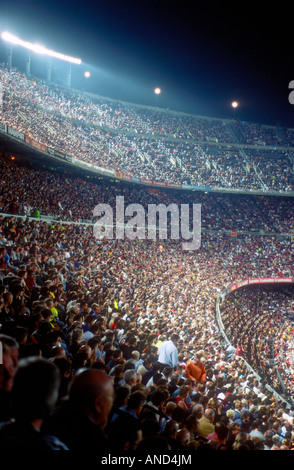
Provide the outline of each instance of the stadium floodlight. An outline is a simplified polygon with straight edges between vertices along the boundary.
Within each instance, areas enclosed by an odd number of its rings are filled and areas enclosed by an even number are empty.
[[[156,106],[158,106],[158,100],[159,96],[161,93],[161,89],[158,87],[157,86],[154,90],[154,92],[156,96]]]
[[[239,103],[237,101],[233,101],[231,104],[233,108],[234,112],[234,121],[235,119],[235,114],[237,107],[238,109]]]
[[[25,41],[10,33],[6,31],[1,33],[1,37],[3,40],[15,45],[18,45],[38,54],[47,55],[54,58],[68,62],[80,65],[82,63],[81,59],[69,56],[49,49],[39,44],[36,44]]]

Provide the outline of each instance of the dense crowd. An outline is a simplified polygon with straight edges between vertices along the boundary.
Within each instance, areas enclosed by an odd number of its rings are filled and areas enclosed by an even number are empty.
[[[179,204],[201,204],[201,224],[204,229],[219,231],[232,231],[241,234],[249,231],[270,233],[291,234],[294,229],[294,221],[292,211],[292,198],[255,196],[249,197],[228,194],[199,192],[195,191],[169,191],[141,186],[131,186],[112,181],[96,180],[80,175],[76,176],[47,169],[20,165],[4,154],[0,159],[0,191],[1,211],[10,214],[32,216],[37,213],[66,221],[92,221],[94,207],[99,203],[107,203],[115,207],[116,196],[124,196],[125,204],[137,203],[142,205],[147,211],[147,205],[162,203],[168,205],[173,202]]]
[[[279,380],[279,375],[283,380],[283,384],[289,396],[293,396],[293,352],[294,348],[293,331],[293,292],[288,288],[275,291],[263,288],[247,290],[237,290],[228,297],[221,310],[224,327],[231,344],[237,346],[242,344],[243,356],[261,376],[265,377],[268,383],[275,384],[275,388],[282,390]]]
[[[3,95],[1,101],[0,118],[2,122],[51,149],[64,153],[69,157],[116,172],[121,172],[139,178],[144,178],[172,183],[221,188],[287,192],[293,190],[293,130],[227,120],[203,118],[159,109],[147,108],[88,95],[46,84],[35,79],[29,79],[18,71],[9,72],[3,67],[0,71]]]
[[[293,448],[292,363],[290,352],[290,324],[281,313],[292,309],[292,300],[281,292],[264,298],[256,305],[257,297],[240,291],[221,306],[222,319],[231,342],[229,346],[220,332],[215,313],[216,298],[223,289],[240,280],[258,277],[293,277],[293,239],[282,230],[291,230],[291,218],[285,217],[285,226],[275,218],[274,206],[281,202],[261,198],[252,215],[260,223],[261,207],[272,206],[272,223],[261,227],[270,227],[270,235],[254,234],[254,221],[246,227],[256,203],[250,198],[232,199],[221,196],[203,195],[206,230],[202,232],[200,249],[185,252],[179,240],[117,239],[95,239],[92,225],[15,217],[27,207],[39,208],[44,215],[50,215],[55,204],[54,216],[61,215],[63,206],[80,211],[72,218],[86,216],[94,206],[86,199],[97,190],[97,202],[111,202],[122,190],[127,202],[183,202],[181,194],[106,183],[96,183],[68,176],[67,187],[62,175],[20,167],[2,160],[1,210],[9,213],[14,202],[15,215],[3,215],[0,220],[1,325],[0,338],[3,348],[3,365],[0,369],[0,449],[68,449],[83,452],[86,446],[100,454],[131,450],[163,453],[169,450],[179,453],[206,450],[289,450]],[[272,338],[273,353],[288,393],[283,395],[278,381],[264,365],[262,355],[267,356],[269,334]],[[245,232],[236,237],[230,231],[237,220]],[[250,344],[247,332],[254,331]],[[280,234],[274,232],[282,225]]]
[[[204,450],[294,450],[293,353],[293,288],[243,288],[226,295],[220,305],[221,326],[216,312],[216,300],[231,284],[250,278],[293,278],[293,198],[158,189],[99,178],[88,174],[63,172],[11,159],[3,154],[0,160],[0,340],[3,351],[0,367],[0,450],[75,450],[85,456],[86,449],[98,456],[136,451],[159,454],[170,451],[181,454]],[[140,177],[201,186],[236,189],[292,191],[294,186],[292,167],[293,130],[225,120],[205,118],[124,103],[55,87],[1,67],[2,92],[0,121],[51,148],[88,163]],[[184,251],[180,240],[138,238],[110,239],[95,237],[93,211],[98,202],[114,206],[117,196],[124,196],[125,204],[178,204],[201,204],[201,245],[196,250]]]

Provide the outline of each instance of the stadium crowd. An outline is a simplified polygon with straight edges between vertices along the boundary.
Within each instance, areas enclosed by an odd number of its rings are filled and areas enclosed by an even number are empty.
[[[1,101],[0,121],[53,150],[65,153],[69,157],[116,172],[122,172],[133,177],[152,179],[172,183],[222,188],[286,192],[293,190],[293,130],[225,120],[204,118],[163,110],[142,107],[91,96],[30,79],[21,73],[14,71],[8,72],[3,66],[0,71],[3,94]],[[240,147],[246,141],[247,146]]]
[[[137,185],[135,191],[128,185],[122,184],[114,180],[108,181],[94,179],[84,176],[58,172],[40,167],[24,165],[4,155],[0,158],[0,199],[2,212],[10,214],[32,216],[37,213],[57,219],[67,221],[93,221],[93,208],[99,203],[107,203],[115,206],[115,196],[124,196],[125,204],[140,203],[147,211],[147,204],[157,204],[162,203],[168,205],[173,202],[179,204],[201,204],[201,223],[203,228],[211,230],[225,230],[241,233],[245,231],[263,232],[269,234],[273,233],[291,234],[294,229],[294,222],[292,212],[292,198],[255,196],[249,197],[227,194],[190,191],[177,191],[169,192],[159,188],[152,188]]]
[[[292,235],[262,235],[253,231],[254,223],[237,238],[225,230],[247,211],[248,217],[254,204],[251,198],[227,199],[227,209],[221,196],[206,196],[209,203],[204,212],[207,230],[202,233],[200,248],[196,251],[184,251],[179,240],[111,240],[94,238],[92,225],[15,217],[29,205],[35,210],[37,201],[44,216],[52,214],[52,200],[56,207],[55,217],[66,203],[79,206],[78,218],[90,213],[86,179],[68,177],[68,185],[64,188],[64,177],[41,170],[29,170],[3,159],[1,171],[5,178],[1,190],[1,210],[8,213],[0,218],[1,327],[0,338],[3,348],[3,365],[0,369],[0,450],[49,449],[84,451],[86,447],[100,454],[133,450],[159,454],[169,450],[179,453],[206,450],[289,450],[293,448],[292,372],[289,362],[290,347],[283,337],[292,339],[289,321],[274,309],[267,323],[268,309],[282,305],[287,310],[287,298],[262,299],[262,305],[255,306],[256,296],[243,298],[241,291],[220,307],[222,318],[232,343],[230,347],[220,332],[215,313],[215,303],[219,292],[239,280],[258,277],[293,277]],[[135,186],[118,187],[106,182],[97,185],[97,201],[111,203],[122,190],[126,196],[126,202],[179,202],[183,196],[161,190],[139,189]],[[272,334],[273,346],[287,393],[282,397],[280,386],[262,360],[268,352],[266,342]],[[250,354],[248,331],[256,327],[259,334],[252,335],[252,345],[259,354]],[[18,198],[13,215],[9,215],[14,196]],[[94,180],[88,184],[93,197]],[[260,219],[257,207],[254,218]],[[226,212],[227,219],[223,219],[221,210]]]
[[[1,155],[0,161],[0,343],[3,349],[0,367],[0,450],[71,450],[99,455],[131,451],[161,454],[169,451],[180,453],[208,450],[294,450],[293,355],[293,294],[290,287],[277,290],[240,289],[226,296],[219,307],[224,335],[216,313],[217,296],[235,282],[250,278],[293,278],[293,204],[291,198],[158,189],[124,183],[69,171],[60,172]],[[222,188],[259,190],[292,191],[294,186],[292,167],[293,130],[225,120],[204,118],[128,104],[52,86],[14,71],[0,69],[2,89],[0,122],[51,148],[88,163],[141,178]],[[93,208],[99,203],[115,204],[116,196],[124,196],[125,203],[150,204],[201,203],[201,246],[195,251],[184,251],[178,239],[96,239],[93,232]]]
[[[238,290],[231,294],[221,309],[223,322],[226,334],[230,339],[230,343],[236,346],[242,343],[243,356],[261,376],[266,377],[268,383],[275,384],[275,388],[280,388],[276,370],[277,368],[285,386],[288,390],[289,397],[293,395],[293,331],[293,298],[292,291],[286,288],[275,291],[263,288],[253,289]]]

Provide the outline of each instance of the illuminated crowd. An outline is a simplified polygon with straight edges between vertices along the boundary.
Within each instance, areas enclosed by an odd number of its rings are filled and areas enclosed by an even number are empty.
[[[266,196],[266,191],[293,191],[292,166],[293,131],[240,122],[191,116],[157,108],[145,108],[59,88],[1,67],[3,94],[0,121],[42,144],[85,162],[138,177],[217,188],[263,190],[263,195],[228,194],[215,191],[172,190],[132,184],[92,174],[57,170],[53,161],[48,169],[41,160],[38,165],[3,152],[0,159],[0,335],[4,362],[0,366],[0,450],[73,450],[84,453],[87,448],[99,455],[142,451],[159,454],[169,451],[180,453],[207,450],[294,450],[293,355],[293,284],[278,288],[244,287],[229,294],[229,287],[239,281],[258,278],[293,278],[293,205],[291,197]],[[101,202],[115,207],[116,196],[124,196],[124,204],[178,204],[201,204],[201,244],[196,250],[184,250],[181,240],[137,238],[95,238],[93,210]],[[217,301],[224,291],[224,296],[217,312]]]
[[[180,242],[172,240],[95,240],[92,225],[62,223],[55,219],[50,220],[20,218],[28,204],[34,210],[38,201],[41,215],[52,215],[52,203],[56,206],[55,216],[64,214],[61,208],[77,197],[78,218],[88,216],[92,203],[87,200],[88,192],[86,179],[67,176],[67,186],[65,191],[63,176],[39,169],[31,170],[3,158],[2,167],[2,211],[8,214],[1,217],[1,330],[5,359],[1,382],[2,405],[1,410],[0,444],[7,446],[7,432],[14,432],[13,446],[21,446],[19,433],[28,417],[15,413],[14,390],[20,382],[14,380],[27,358],[53,363],[62,373],[57,402],[42,419],[41,434],[51,448],[73,447],[82,451],[83,445],[98,435],[97,448],[102,454],[105,449],[121,452],[127,449],[147,450],[151,445],[154,452],[214,449],[291,449],[293,445],[292,432],[293,412],[292,408],[291,325],[284,313],[293,307],[286,294],[265,298],[256,306],[256,295],[242,291],[221,306],[222,319],[232,347],[228,346],[220,332],[215,313],[216,298],[222,290],[239,280],[258,277],[293,277],[291,221],[287,216],[275,225],[273,212],[272,223],[261,227],[270,230],[265,234],[254,232],[254,223],[246,228],[245,218],[238,222],[239,213],[248,218],[253,206],[251,199],[210,196],[203,199],[204,213],[201,247],[196,251],[184,251]],[[109,378],[114,391],[103,409],[108,411],[95,431],[89,429],[86,420],[74,434],[64,423],[83,418],[75,414],[82,402],[70,413],[75,388],[83,378],[90,381],[90,373]],[[124,194],[127,202],[179,202],[184,200],[182,194],[103,182],[89,184],[90,191],[97,190],[97,202],[114,201],[116,195]],[[159,362],[160,347],[177,333],[178,362],[173,366],[163,365]],[[205,378],[192,383],[186,372],[188,362],[197,356],[205,369]],[[267,367],[268,335],[273,339],[273,352],[286,393],[274,372],[273,364]],[[262,205],[268,203],[262,197],[253,217],[258,220]],[[242,230],[237,237],[231,233],[235,223]],[[276,202],[270,201],[273,210],[281,204],[278,197]],[[32,199],[36,191],[42,195],[42,200]],[[250,343],[247,331],[255,330]],[[32,190],[28,203],[25,194]],[[225,204],[227,218],[223,218]],[[244,351],[239,355],[240,343]]]
[[[0,72],[3,86],[3,96],[0,114],[1,121],[38,142],[78,160],[116,172],[122,172],[134,177],[152,179],[172,183],[222,188],[287,192],[293,190],[293,130],[274,128],[259,125],[227,120],[204,118],[158,109],[147,108],[102,98],[94,98],[74,90],[64,89],[31,79],[16,71],[9,72],[3,67]]]
[[[246,204],[243,203],[245,197],[216,193],[209,193],[193,191],[179,191],[172,193],[158,189],[136,185],[136,192],[129,187],[114,180],[106,182],[101,179],[63,174],[48,169],[24,166],[20,166],[9,158],[0,158],[0,196],[2,211],[11,214],[33,216],[36,210],[42,215],[51,216],[60,220],[71,221],[84,221],[91,222],[93,218],[93,209],[97,203],[108,203],[115,206],[115,196],[124,196],[125,204],[138,203],[147,208],[148,203],[158,204],[163,203],[167,205],[175,201],[178,205],[186,203],[201,204],[201,221],[203,228],[213,230],[238,232],[255,231],[259,233],[273,234],[277,233],[290,234],[294,228],[294,222],[291,198],[256,196],[246,197]]]

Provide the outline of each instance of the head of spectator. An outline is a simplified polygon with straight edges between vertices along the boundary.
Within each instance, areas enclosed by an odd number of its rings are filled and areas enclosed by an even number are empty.
[[[197,435],[198,425],[198,420],[195,414],[192,413],[191,415],[190,413],[186,420],[185,425],[187,429],[192,437],[196,435]]]
[[[131,391],[132,386],[136,384],[137,377],[136,372],[134,369],[129,369],[124,372],[123,381],[124,379],[124,386],[128,387]]]
[[[196,403],[192,408],[192,413],[198,420],[203,416],[204,412],[204,408],[202,404],[200,403]]]
[[[72,365],[71,361],[65,356],[61,355],[60,356],[56,356],[51,358],[50,360],[56,365],[59,370],[60,374],[59,400],[60,399],[62,399],[68,395],[68,389],[72,379],[73,374]]]
[[[166,399],[166,393],[163,391],[159,390],[155,390],[155,392],[151,395],[150,399],[144,406],[141,413],[141,420],[145,419],[157,422],[160,422],[162,417],[164,416],[164,412],[163,409],[165,405]]]
[[[44,358],[35,357],[20,359],[17,371],[14,378],[12,391],[13,415],[16,421],[33,422],[39,427],[39,421],[44,420],[52,411],[56,403],[58,396],[58,392],[60,384],[60,374],[59,370],[54,363]]]
[[[185,428],[181,428],[183,429],[179,429],[176,434],[176,440],[178,444],[178,449],[180,452],[180,450],[184,451],[187,447],[190,441],[191,436],[189,430]]]
[[[118,418],[110,427],[109,431],[110,445],[110,451],[114,453],[123,452],[127,451],[130,452],[137,450],[137,448],[142,439],[142,431],[139,424],[131,426],[126,424],[125,420]]]
[[[176,406],[172,413],[172,419],[176,421],[179,425],[180,428],[184,426],[185,425],[185,421],[189,415],[188,411],[183,409],[178,406]]]
[[[130,360],[134,361],[135,364],[138,360],[139,362],[140,356],[140,352],[136,350],[135,350],[131,352],[129,361],[132,361]]]
[[[248,434],[244,432],[239,432],[236,436],[234,442],[232,446],[232,450],[249,450],[249,447],[247,446],[248,440]]]
[[[138,370],[142,375],[143,377],[143,374],[152,368],[153,357],[149,355],[148,355],[143,359],[143,363],[139,366]]]
[[[229,434],[229,429],[222,421],[218,421],[215,425],[215,432],[207,436],[208,441],[209,440],[214,440],[216,441],[218,446],[221,445],[225,445]]]
[[[128,388],[122,385],[123,386],[117,386],[115,390],[114,399],[111,412],[109,416],[112,416],[114,412],[122,407],[127,405],[128,400],[130,396],[130,392]]]
[[[5,424],[1,429],[1,445],[8,449],[21,449],[66,450],[67,448],[59,439],[54,436],[49,436],[42,431],[42,425],[44,421],[50,414],[53,410],[57,401],[60,382],[60,376],[58,368],[51,362],[47,359],[36,357],[19,360],[19,365],[14,377],[12,392],[12,415],[14,420]]]
[[[282,442],[280,436],[278,434],[274,434],[272,437],[273,445],[271,449],[272,450],[280,450],[281,444],[282,446]]]
[[[169,381],[171,378],[173,374],[173,370],[174,370],[171,366],[167,366],[162,369],[162,373],[167,380]]]
[[[253,420],[251,415],[250,412],[245,410],[245,411],[242,412],[241,417],[241,428],[242,432],[249,432],[251,428],[252,422]]]
[[[166,417],[170,418],[171,420],[174,409],[178,406],[177,405],[174,401],[167,401],[165,408],[165,413]]]
[[[146,396],[143,392],[139,391],[135,391],[129,396],[125,409],[129,412],[133,413],[135,416],[139,417],[139,416],[146,401]]]
[[[235,417],[235,413],[233,409],[230,409],[226,411],[226,415],[228,418],[230,423],[234,421]]]
[[[167,422],[163,432],[164,436],[168,438],[169,440],[170,438],[175,439],[176,437],[177,432],[179,429],[179,425],[177,421],[172,419],[168,421]]]
[[[274,434],[273,431],[269,430],[267,430],[264,434],[264,444],[267,450],[270,450],[273,445],[273,439],[272,439]]]
[[[3,355],[2,360],[2,364],[0,364],[0,390],[7,392],[11,391],[12,387],[13,381],[14,376],[17,369],[19,357],[19,345],[15,339],[7,335],[1,334],[0,337],[0,342],[2,346],[2,353]]]
[[[199,398],[199,399],[197,403],[198,404],[202,405],[205,411],[206,408],[207,410],[209,398],[207,397],[209,396],[203,395]]]
[[[79,409],[84,411],[91,421],[97,425],[103,430],[107,422],[108,415],[113,404],[114,394],[112,380],[105,372],[93,369],[86,369],[77,374],[74,378],[69,389],[69,397],[72,403]]]

